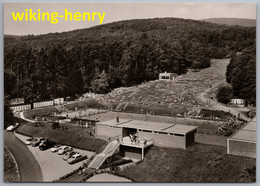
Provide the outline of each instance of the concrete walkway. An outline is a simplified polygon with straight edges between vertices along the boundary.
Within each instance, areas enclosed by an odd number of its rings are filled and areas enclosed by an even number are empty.
[[[20,174],[21,182],[40,182],[43,180],[43,176],[41,168],[33,155],[24,143],[18,139],[16,137],[13,132],[6,132],[5,130],[4,135],[4,144],[10,151],[14,157],[17,163]]]
[[[225,105],[220,103],[214,98],[215,99],[210,99],[207,92],[210,92],[212,88],[213,89],[220,85],[221,84],[223,84],[223,82],[219,82],[219,83],[214,85],[210,88],[208,88],[205,92],[201,93],[197,96],[198,99],[204,103],[208,104],[207,107],[216,110],[222,110],[226,112],[229,112],[234,115],[237,116],[240,114],[240,117],[245,120],[248,121],[249,121],[249,117],[248,119],[241,111],[249,111],[249,109],[245,107],[241,108],[233,107],[229,107]]]
[[[104,174],[97,174],[87,180],[87,182],[132,182],[132,181],[126,178],[122,177],[107,173],[102,173]]]
[[[33,123],[37,122],[36,121],[25,118],[24,113],[25,112],[20,112],[20,118],[26,121]]]

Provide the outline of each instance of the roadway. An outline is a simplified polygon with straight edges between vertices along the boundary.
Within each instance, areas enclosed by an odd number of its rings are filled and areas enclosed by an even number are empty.
[[[42,171],[37,161],[33,155],[29,150],[26,145],[17,138],[13,132],[9,132],[5,131],[4,134],[4,144],[10,151],[14,157],[17,163],[19,172],[20,174],[21,182],[40,182],[43,180],[43,176]]]

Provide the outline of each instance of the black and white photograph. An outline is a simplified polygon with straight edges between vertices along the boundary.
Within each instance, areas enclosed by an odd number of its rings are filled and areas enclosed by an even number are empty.
[[[3,45],[4,69],[4,153],[4,182],[53,182],[70,183],[89,182],[118,183],[252,183],[256,182],[256,3],[107,3],[61,3],[4,2],[4,27]]]

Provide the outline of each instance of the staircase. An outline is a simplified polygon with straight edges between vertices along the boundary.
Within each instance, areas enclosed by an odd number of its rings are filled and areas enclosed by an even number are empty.
[[[121,111],[120,108],[123,104],[121,101],[117,106],[115,110],[117,111]]]
[[[129,102],[126,102],[124,107],[123,109],[124,111],[129,104]]]
[[[118,111],[120,111],[125,110],[129,103],[130,102],[122,102],[118,104],[115,110]]]
[[[101,165],[105,162],[106,159],[112,156],[120,145],[120,142],[119,144],[116,140],[114,141],[113,141],[107,145],[105,149],[104,148],[103,152],[95,156],[95,157],[90,163],[88,166],[88,168],[97,169],[99,169]]]

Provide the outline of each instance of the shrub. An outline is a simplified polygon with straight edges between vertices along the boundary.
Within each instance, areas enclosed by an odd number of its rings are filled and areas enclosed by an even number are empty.
[[[59,122],[56,122],[56,121],[52,123],[52,129],[60,128],[60,126]]]
[[[225,86],[224,87],[220,87],[217,94],[217,100],[222,103],[226,104],[230,102],[230,98],[231,100],[233,96],[233,92],[231,87]]]

